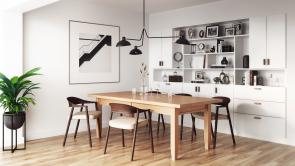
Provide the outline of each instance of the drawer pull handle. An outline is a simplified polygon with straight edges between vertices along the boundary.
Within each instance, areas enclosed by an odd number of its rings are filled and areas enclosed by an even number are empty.
[[[166,83],[166,85],[170,85],[170,83]]]
[[[262,105],[262,103],[256,102],[253,104],[258,105]]]
[[[253,88],[256,90],[262,90],[262,88]]]
[[[263,118],[255,116],[254,119],[255,119],[259,120]]]

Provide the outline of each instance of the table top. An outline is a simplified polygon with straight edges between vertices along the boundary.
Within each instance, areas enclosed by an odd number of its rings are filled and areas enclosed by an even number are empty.
[[[192,104],[198,104],[202,105],[213,104],[219,102],[220,102],[220,100],[211,98],[197,97],[184,96],[174,95],[169,97],[167,94],[155,94],[149,93],[151,94],[145,94],[141,95],[140,93],[132,94],[132,92],[130,91],[126,91],[124,92],[119,92],[99,93],[95,93],[89,94],[89,97],[104,99],[113,100],[117,100],[121,101],[137,103],[146,104],[156,105],[168,107],[180,108],[184,106],[188,106]]]

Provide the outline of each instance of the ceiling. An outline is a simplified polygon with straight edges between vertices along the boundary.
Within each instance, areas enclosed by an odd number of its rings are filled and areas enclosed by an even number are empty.
[[[0,10],[4,10],[10,8],[11,8],[18,5],[23,3],[29,0],[0,0]]]
[[[146,0],[146,12],[148,13],[152,13],[159,12],[181,8],[198,5],[214,2],[218,1],[222,1],[220,0]],[[135,11],[136,12],[142,12],[142,0],[87,0],[90,1],[99,3],[103,5],[110,6],[122,9]]]

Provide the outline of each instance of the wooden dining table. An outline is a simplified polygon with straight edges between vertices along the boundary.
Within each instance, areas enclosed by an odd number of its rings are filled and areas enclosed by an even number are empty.
[[[176,160],[178,159],[180,139],[179,126],[179,115],[197,112],[204,112],[204,145],[206,150],[210,150],[211,140],[211,105],[220,101],[217,99],[198,97],[194,97],[173,95],[168,96],[167,94],[145,94],[135,93],[129,92],[121,92],[99,93],[95,93],[89,94],[89,97],[95,98],[101,110],[103,105],[107,105],[111,103],[118,103],[131,105],[138,108],[143,109],[149,109],[153,112],[170,116],[170,139],[171,159]]]

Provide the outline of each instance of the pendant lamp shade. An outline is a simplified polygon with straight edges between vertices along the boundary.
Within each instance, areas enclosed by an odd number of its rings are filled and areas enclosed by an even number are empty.
[[[126,37],[122,37],[122,41],[121,39],[116,45],[116,47],[129,46],[132,44],[130,42],[126,40]]]
[[[176,40],[176,43],[179,44],[186,45],[190,45],[190,42],[184,37],[186,36],[180,36],[179,39]]]
[[[134,49],[131,50],[129,54],[132,55],[138,55],[142,54],[142,51],[137,48],[139,47],[135,46]]]

